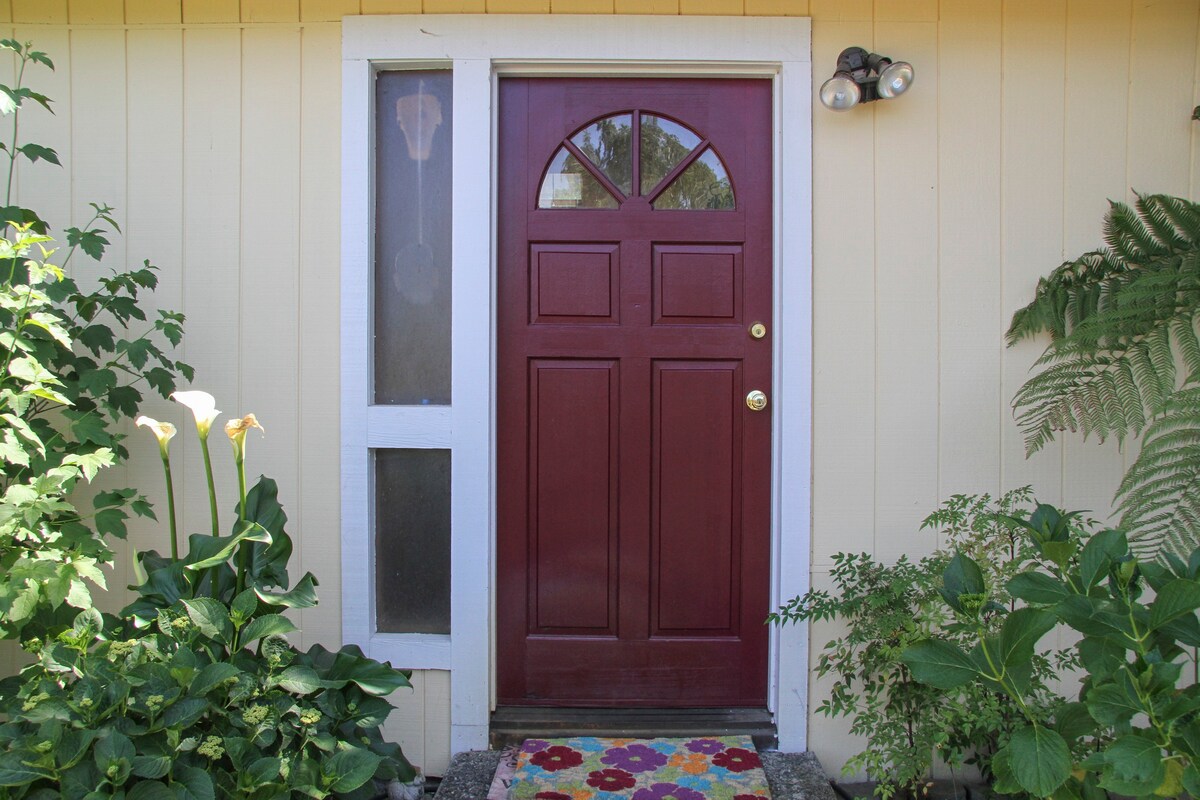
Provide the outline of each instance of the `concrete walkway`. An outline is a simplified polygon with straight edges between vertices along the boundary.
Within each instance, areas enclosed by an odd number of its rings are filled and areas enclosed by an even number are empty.
[[[836,800],[827,778],[815,756],[811,753],[789,754],[763,750],[760,754],[774,800]],[[501,751],[472,751],[455,756],[435,796],[435,800],[485,800],[488,790],[501,758]]]

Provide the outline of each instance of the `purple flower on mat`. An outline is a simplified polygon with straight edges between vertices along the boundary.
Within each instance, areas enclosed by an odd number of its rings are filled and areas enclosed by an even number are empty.
[[[712,755],[722,751],[725,745],[714,739],[697,739],[686,743],[686,747],[690,752]]]
[[[634,787],[637,780],[628,772],[618,769],[606,769],[590,772],[586,782],[590,786],[608,792],[615,792]]]
[[[714,756],[712,760],[715,766],[722,767],[733,772],[742,772],[752,769],[761,767],[761,760],[756,752],[741,748],[731,748]]]
[[[673,783],[655,783],[649,788],[643,788],[634,793],[632,800],[705,800],[704,795],[700,793]]]
[[[645,745],[639,744],[631,744],[626,747],[620,747],[610,748],[600,760],[604,763],[631,772],[645,772],[654,770],[665,765],[668,761],[667,756]]]
[[[583,760],[582,754],[571,748],[560,745],[556,745],[534,754],[530,759],[530,763],[547,771],[556,771],[573,767],[580,765]]]
[[[524,742],[521,749],[528,753],[535,753],[544,750],[549,746],[549,741],[534,739],[529,739]]]

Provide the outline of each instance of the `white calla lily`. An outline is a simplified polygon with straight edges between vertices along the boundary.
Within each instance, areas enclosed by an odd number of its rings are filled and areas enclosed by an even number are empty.
[[[197,429],[201,439],[206,439],[210,431],[212,424],[221,412],[215,408],[215,398],[209,393],[198,390],[191,390],[187,391],[177,391],[171,394],[171,398],[190,409],[194,415]]]
[[[161,422],[144,415],[140,415],[135,420],[135,425],[149,428],[158,441],[161,453],[165,458],[168,452],[170,439],[176,435],[177,431],[176,427],[172,424],[168,422]]]

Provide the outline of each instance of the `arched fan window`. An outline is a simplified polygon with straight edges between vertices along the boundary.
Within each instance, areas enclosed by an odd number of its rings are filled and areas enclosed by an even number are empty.
[[[537,208],[542,209],[614,209],[627,199],[636,196],[647,198],[655,210],[729,210],[735,208],[735,198],[728,171],[709,141],[683,125],[668,118],[647,112],[628,112],[608,116],[587,125],[564,142],[551,159],[539,190]]]

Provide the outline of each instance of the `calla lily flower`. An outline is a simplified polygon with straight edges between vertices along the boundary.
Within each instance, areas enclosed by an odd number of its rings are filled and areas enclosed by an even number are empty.
[[[265,433],[264,429],[251,412],[240,419],[229,420],[225,425],[225,431],[233,446],[236,454],[241,458],[244,454],[245,441],[246,433],[252,428],[256,428]]]
[[[160,422],[142,414],[135,419],[135,425],[149,428],[157,438],[162,456],[165,458],[168,453],[170,439],[176,435],[177,431],[176,427],[172,424],[168,422]]]
[[[196,390],[189,391],[176,391],[171,394],[171,398],[190,409],[194,415],[197,429],[201,439],[207,439],[213,422],[221,412],[215,408],[215,398],[207,392]]]

